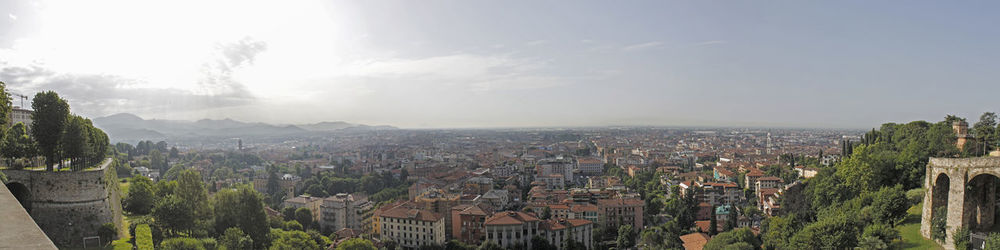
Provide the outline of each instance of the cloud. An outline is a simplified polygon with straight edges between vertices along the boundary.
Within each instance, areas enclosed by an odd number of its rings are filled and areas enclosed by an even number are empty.
[[[705,41],[697,43],[694,45],[701,46],[705,46],[712,45],[723,44],[727,43],[727,41],[721,40],[711,40],[709,41]]]
[[[8,14],[9,19],[11,19],[13,21],[17,21],[18,17],[15,15],[11,13]]]
[[[266,50],[266,43],[246,38],[233,43],[219,45],[215,55],[202,66],[196,89],[188,89],[149,87],[143,80],[112,74],[58,72],[41,64],[19,65],[11,65],[5,62],[0,63],[0,79],[6,82],[9,88],[18,93],[28,95],[41,91],[54,90],[69,101],[74,112],[83,111],[83,115],[100,116],[122,112],[139,113],[164,113],[176,110],[184,110],[195,111],[247,105],[255,103],[257,99],[244,84],[234,78],[234,71],[252,64],[256,55]]]
[[[510,56],[498,55],[457,54],[451,55],[412,59],[396,58],[356,62],[347,72],[348,76],[376,79],[392,79],[409,82],[418,82],[434,84],[441,84],[451,87],[462,87],[476,91],[485,91],[505,89],[544,88],[567,84],[561,80],[565,77],[544,74],[544,69],[548,67],[547,63],[539,60],[527,58],[515,58]]]
[[[637,44],[629,45],[622,48],[623,50],[628,51],[636,51],[650,49],[658,48],[663,46],[662,42],[655,41],[653,42],[649,42]]]

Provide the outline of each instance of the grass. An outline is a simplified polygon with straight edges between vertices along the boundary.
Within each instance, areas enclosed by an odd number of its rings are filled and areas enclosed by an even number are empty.
[[[922,208],[923,208],[922,203],[918,203],[910,208],[907,212],[908,213],[902,225],[897,227],[902,238],[900,243],[903,249],[944,249],[941,245],[934,241],[923,237],[920,233]]]
[[[128,181],[124,182],[119,182],[120,190],[120,196],[124,199],[127,195],[129,190],[130,182],[126,182]]]

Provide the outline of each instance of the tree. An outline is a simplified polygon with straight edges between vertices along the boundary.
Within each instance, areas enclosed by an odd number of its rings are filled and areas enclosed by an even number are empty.
[[[294,215],[294,219],[301,224],[303,228],[309,228],[312,224],[313,221],[312,214],[311,210],[307,208],[304,207],[296,209]]]
[[[5,158],[10,159],[8,166],[14,166],[13,162],[14,160],[28,157],[34,157],[36,154],[36,146],[34,141],[30,137],[28,133],[25,124],[18,122],[6,131],[6,135],[2,144],[2,149],[0,153]]]
[[[324,249],[323,247],[318,245],[307,233],[300,231],[284,231],[276,229],[271,232],[274,239],[270,249],[276,250],[291,249],[316,250]]]
[[[238,228],[234,227],[226,229],[223,235],[219,239],[219,243],[227,249],[251,249],[253,246],[253,239],[252,239],[242,231]]]
[[[154,218],[157,224],[161,225],[165,229],[172,235],[177,235],[178,232],[188,232],[193,228],[195,219],[194,216],[193,211],[187,202],[175,195],[168,195],[157,202],[152,212]]]
[[[551,208],[547,206],[546,206],[541,209],[542,210],[539,219],[546,220],[550,219],[552,215]]]
[[[710,214],[710,221],[709,230],[708,234],[711,236],[714,236],[718,234],[718,228],[717,215],[716,210],[714,206],[713,205]]]
[[[203,250],[207,249],[203,246],[202,242],[197,239],[191,238],[170,238],[160,243],[160,249],[173,250]]]
[[[167,171],[169,167],[167,162],[160,151],[155,149],[150,152],[150,162],[151,168],[160,171],[161,176],[165,176]]]
[[[260,194],[246,186],[240,186],[234,189],[224,189],[214,195],[215,226],[217,231],[222,231],[234,227],[238,228],[243,232],[250,236],[256,249],[264,248],[268,242],[269,225]]]
[[[953,235],[953,240],[954,246],[956,250],[967,250],[971,249],[970,236],[970,230],[966,227],[962,227],[955,231]]]
[[[991,112],[985,112],[980,116],[980,120],[973,125],[972,131],[977,140],[982,142],[981,150],[974,155],[985,155],[990,150],[995,148],[997,141],[996,129],[998,124],[997,121],[998,118],[996,113]]]
[[[130,179],[129,191],[124,200],[124,210],[134,214],[138,214],[142,215],[149,214],[154,204],[154,196],[152,182],[150,179],[140,175],[136,175]]]
[[[207,191],[199,173],[193,170],[188,169],[181,172],[177,181],[177,187],[175,194],[188,204],[186,206],[192,208],[192,214],[198,219],[210,219],[212,215],[212,210],[208,201]]]
[[[336,250],[376,250],[372,242],[366,239],[358,238],[351,238],[337,245]]]
[[[63,153],[62,157],[70,159],[72,169],[77,170],[82,170],[86,160],[82,159],[90,150],[90,144],[89,129],[81,116],[73,115],[67,118],[66,123],[60,143]]]
[[[537,236],[532,237],[531,242],[531,249],[546,250],[558,250],[557,246],[554,245],[549,242],[544,238],[536,235]]]
[[[98,236],[99,236],[102,243],[106,245],[113,241],[114,239],[117,235],[117,230],[116,226],[112,223],[106,223],[101,225],[101,226],[98,230]]]
[[[635,245],[635,240],[632,225],[628,224],[624,224],[626,225],[621,225],[618,229],[618,237],[615,239],[619,249],[623,249],[630,248]]]
[[[757,249],[760,247],[761,243],[749,228],[740,228],[735,230],[724,232],[710,239],[703,248],[707,250],[724,249]]]
[[[10,93],[8,93],[6,89],[6,84],[0,80],[0,118],[5,118],[10,116],[12,112],[12,101]],[[5,132],[2,130],[8,126],[6,119],[0,119],[0,132]]]
[[[46,171],[52,171],[54,164],[60,160],[60,143],[69,113],[69,106],[66,101],[58,96],[58,94],[52,91],[47,91],[36,94],[32,102],[32,110],[33,108],[31,129],[32,137],[37,142],[40,153],[46,157]]]

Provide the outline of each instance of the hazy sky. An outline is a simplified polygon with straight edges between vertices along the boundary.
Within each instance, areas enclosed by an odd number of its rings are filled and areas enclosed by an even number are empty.
[[[159,1],[40,1],[0,0],[0,50],[0,77],[13,91],[31,95],[40,90],[55,90],[70,101],[74,113],[94,117],[128,111],[146,118],[171,119],[227,118],[275,123],[338,121],[411,127],[462,127],[638,125],[730,125],[869,128],[888,121],[939,120],[950,113],[976,120],[980,112],[1000,110],[1000,28],[1000,10],[994,1],[598,1]]]

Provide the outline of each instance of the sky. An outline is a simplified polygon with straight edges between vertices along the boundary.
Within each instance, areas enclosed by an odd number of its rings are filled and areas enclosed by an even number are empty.
[[[31,96],[40,91],[53,90],[69,101],[73,112],[90,118],[128,112],[145,118],[191,120],[232,118],[240,121],[294,124],[334,121],[417,128],[599,126],[762,126],[832,128],[870,128],[886,122],[939,121],[949,113],[975,121],[982,112],[998,110],[1000,91],[1000,39],[998,3],[991,1],[558,1],[228,1],[132,1],[128,0],[62,1],[0,0],[0,51],[0,79],[14,92]]]

